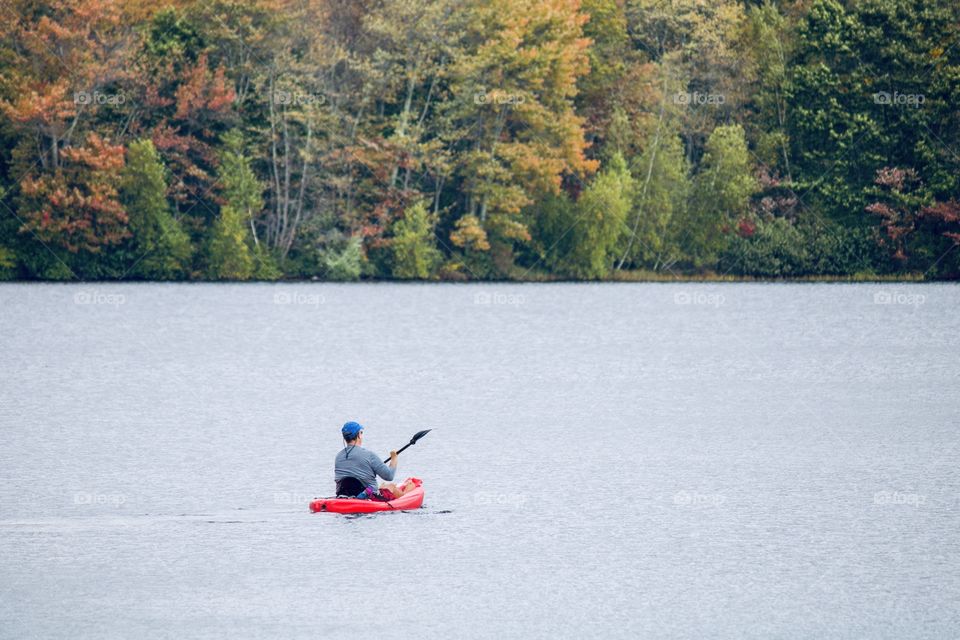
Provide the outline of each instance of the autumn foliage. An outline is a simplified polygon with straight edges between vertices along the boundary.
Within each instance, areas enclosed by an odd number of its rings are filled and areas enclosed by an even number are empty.
[[[608,278],[618,271],[771,276],[913,273],[945,278],[959,274],[960,114],[956,109],[960,48],[943,46],[942,36],[960,23],[960,7],[948,0],[790,3],[684,0],[307,0],[8,0],[0,12],[0,277],[189,279],[306,278]]]
[[[118,185],[120,174],[124,166],[124,146],[108,144],[96,134],[91,132],[85,145],[63,149],[61,166],[53,173],[24,178],[20,186],[25,205],[21,210],[23,222],[20,230],[31,234],[46,244],[64,249],[72,253],[83,252],[98,253],[111,246],[116,245],[129,236],[127,214],[118,200]]]

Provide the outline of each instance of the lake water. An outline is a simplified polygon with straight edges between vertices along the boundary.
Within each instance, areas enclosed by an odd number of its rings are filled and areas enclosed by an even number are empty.
[[[942,638],[960,635],[960,287],[949,285],[600,284],[558,285],[134,285],[2,285],[0,296],[0,638],[399,638],[603,637],[618,638]],[[308,513],[307,501],[330,493],[340,424],[352,418],[366,424],[366,446],[383,455],[425,427],[435,430],[400,456],[400,475],[422,477],[427,497],[421,511],[353,517]]]

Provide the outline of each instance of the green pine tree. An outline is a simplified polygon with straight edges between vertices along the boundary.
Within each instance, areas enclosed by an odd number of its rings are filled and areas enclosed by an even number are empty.
[[[222,136],[223,149],[220,155],[219,179],[223,187],[223,196],[227,203],[241,214],[246,225],[249,226],[254,244],[259,244],[256,230],[255,219],[263,208],[262,187],[250,165],[250,161],[245,153],[243,136],[238,130],[231,130]]]
[[[247,230],[241,213],[229,205],[224,205],[221,209],[219,217],[213,227],[208,247],[207,260],[208,264],[207,275],[211,280],[246,280],[253,277],[255,268],[253,255],[247,243]]]
[[[171,213],[166,197],[167,185],[164,165],[152,142],[148,139],[134,141],[129,145],[126,163],[121,178],[120,189],[121,199],[129,217],[129,226],[132,233],[130,256],[135,262],[130,271],[130,276],[155,280],[181,279],[187,275],[192,251],[189,238]]]
[[[350,237],[339,250],[328,249],[322,253],[321,260],[324,270],[324,275],[326,279],[334,281],[354,281],[359,279],[362,271],[363,259],[361,247],[362,243],[359,237]]]
[[[220,215],[213,228],[208,250],[208,277],[215,279],[246,280],[251,278],[266,279],[277,279],[281,274],[269,253],[259,241],[256,228],[256,217],[263,208],[262,187],[251,168],[249,159],[245,154],[243,137],[239,131],[233,130],[223,134],[218,176],[223,188],[222,194],[225,202],[221,209]]]
[[[620,153],[615,153],[607,164],[582,194],[575,207],[576,218],[569,231],[571,238],[571,248],[561,260],[562,268],[572,275],[584,278],[601,278],[607,275],[613,265],[614,253],[625,227],[625,221],[630,210],[634,189],[633,181],[624,159]]]
[[[420,201],[405,211],[403,218],[396,221],[393,226],[394,236],[391,243],[393,255],[393,276],[402,279],[428,279],[433,275],[442,257],[436,246],[434,229],[435,223],[424,202]]]
[[[693,265],[699,268],[715,268],[720,253],[726,246],[732,229],[737,220],[747,213],[750,195],[756,190],[756,181],[751,172],[751,165],[743,128],[739,125],[716,127],[707,140],[699,174],[694,179],[692,199],[683,227],[682,246]]]
[[[668,268],[676,258],[677,222],[682,219],[690,189],[687,164],[681,139],[674,131],[656,145],[650,145],[634,162],[634,175],[638,176],[635,195],[627,222],[629,229],[624,235],[618,254],[620,256],[618,266],[629,265],[635,268],[646,268],[657,270]]]
[[[575,278],[601,278],[607,275],[613,265],[615,250],[625,230],[625,222],[629,213],[634,190],[634,183],[625,161],[619,152],[615,152],[609,161],[582,193],[578,202],[573,202],[564,194],[543,196],[534,212],[536,236],[540,239],[538,252],[550,269]]]

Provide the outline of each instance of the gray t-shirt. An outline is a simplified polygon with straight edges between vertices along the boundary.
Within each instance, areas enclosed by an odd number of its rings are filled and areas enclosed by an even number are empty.
[[[358,479],[366,486],[377,487],[377,475],[387,481],[393,481],[395,474],[395,470],[389,467],[384,463],[372,452],[362,447],[350,444],[337,454],[335,462],[335,482],[345,477],[353,477]]]

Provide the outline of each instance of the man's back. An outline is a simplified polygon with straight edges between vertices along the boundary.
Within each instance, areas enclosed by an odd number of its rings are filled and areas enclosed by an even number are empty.
[[[377,475],[388,481],[393,480],[395,471],[384,463],[372,452],[360,446],[350,444],[337,454],[335,461],[335,482],[347,477],[355,477],[366,487],[370,486],[377,487]]]

